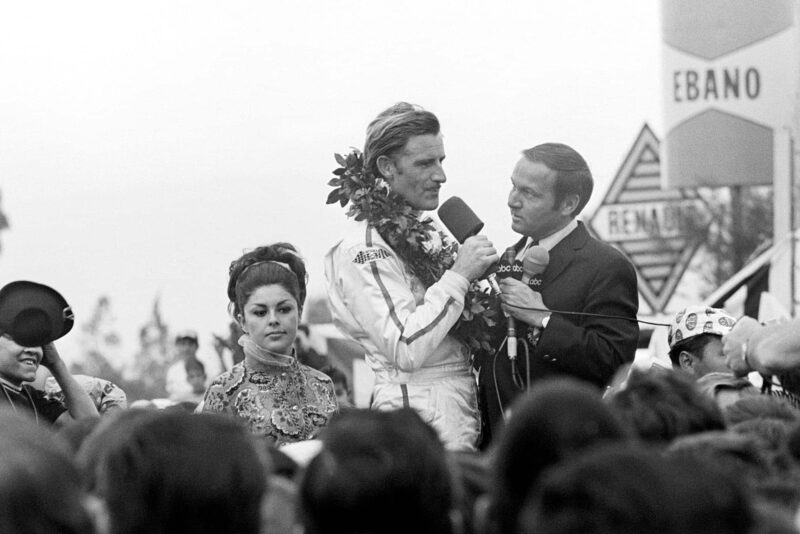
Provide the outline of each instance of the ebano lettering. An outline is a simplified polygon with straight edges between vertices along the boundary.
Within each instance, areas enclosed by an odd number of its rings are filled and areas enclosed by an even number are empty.
[[[673,98],[675,102],[711,101],[728,100],[755,99],[759,96],[761,87],[760,73],[754,66],[743,70],[736,66],[735,68],[709,69],[702,71],[688,69],[673,71]]]

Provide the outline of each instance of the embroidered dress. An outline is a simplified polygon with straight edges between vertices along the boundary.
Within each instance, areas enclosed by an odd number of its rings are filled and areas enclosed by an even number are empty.
[[[202,411],[231,414],[244,420],[253,434],[267,437],[279,446],[289,443],[315,438],[337,410],[337,403],[331,379],[325,374],[298,363],[293,357],[288,365],[279,363],[263,366],[263,370],[253,370],[244,362],[234,365],[232,369],[216,378],[207,390]]]

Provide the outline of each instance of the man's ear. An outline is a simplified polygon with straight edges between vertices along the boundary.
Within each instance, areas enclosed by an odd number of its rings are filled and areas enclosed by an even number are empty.
[[[678,358],[678,362],[681,369],[686,371],[693,372],[694,370],[694,356],[690,353],[686,351],[680,351]]]
[[[576,209],[580,202],[580,196],[577,194],[568,194],[562,201],[560,208],[561,213],[565,215],[573,216]]]
[[[389,156],[382,155],[377,158],[376,165],[379,171],[382,176],[390,185],[393,181],[395,172],[395,166],[394,161]]]

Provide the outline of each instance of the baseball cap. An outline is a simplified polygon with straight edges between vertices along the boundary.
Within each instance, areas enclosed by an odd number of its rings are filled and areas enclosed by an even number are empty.
[[[692,337],[703,334],[711,334],[721,336],[728,334],[737,321],[724,310],[705,306],[689,306],[677,312],[670,323],[668,334],[668,343],[670,348],[683,341]]]
[[[15,281],[4,286],[0,291],[0,333],[7,334],[18,344],[27,347],[42,346],[63,336],[73,328],[74,316],[71,308],[62,295],[50,287],[43,284],[27,281]]]

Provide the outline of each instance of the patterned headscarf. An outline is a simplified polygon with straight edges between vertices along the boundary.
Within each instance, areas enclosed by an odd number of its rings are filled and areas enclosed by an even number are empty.
[[[689,306],[677,312],[670,324],[668,335],[668,343],[671,348],[680,342],[697,335],[708,334],[723,336],[730,332],[737,321],[724,310],[705,306]]]

